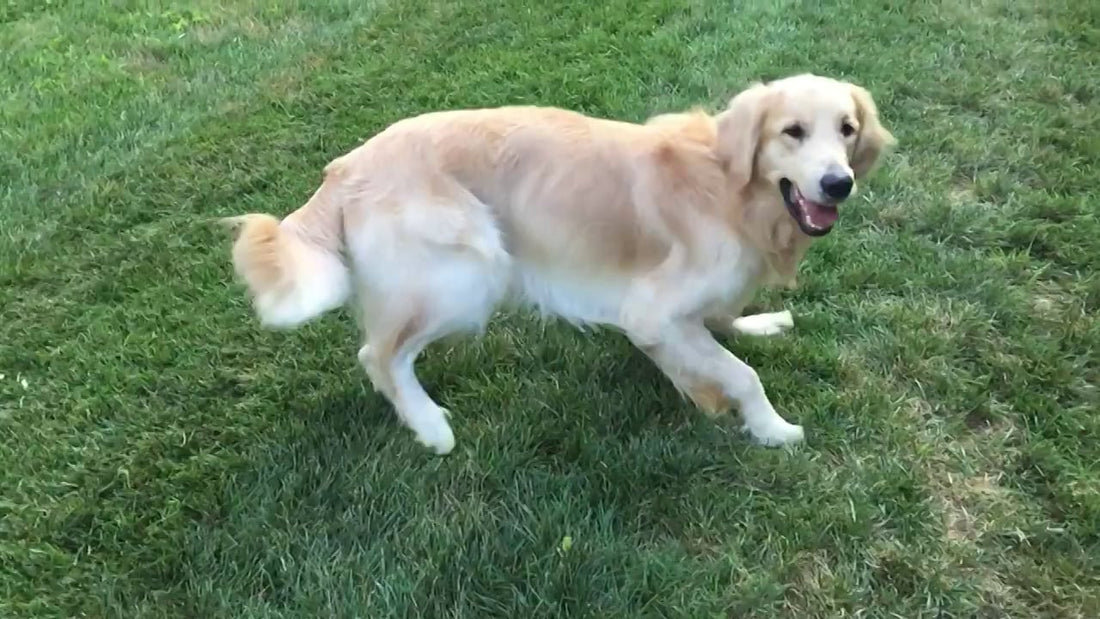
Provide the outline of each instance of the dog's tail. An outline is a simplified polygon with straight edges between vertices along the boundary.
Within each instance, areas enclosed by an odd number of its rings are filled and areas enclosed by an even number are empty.
[[[336,204],[324,200],[323,187],[305,205],[281,221],[271,215],[251,214],[227,218],[222,221],[237,228],[237,237],[231,252],[235,271],[247,286],[257,315],[266,328],[293,328],[344,304],[350,293],[350,272],[343,258],[343,215]]]

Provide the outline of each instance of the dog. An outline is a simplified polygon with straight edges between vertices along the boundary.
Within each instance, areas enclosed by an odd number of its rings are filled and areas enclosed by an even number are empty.
[[[291,329],[353,300],[366,337],[357,359],[419,443],[442,455],[456,446],[448,412],[431,398],[415,376],[414,361],[428,344],[451,333],[480,332],[503,302],[517,303],[579,326],[597,325],[618,330],[659,367],[678,391],[709,415],[739,407],[744,428],[760,445],[779,446],[804,440],[803,427],[787,422],[773,407],[756,372],[717,341],[713,332],[768,336],[793,326],[790,311],[740,316],[755,291],[766,285],[794,285],[797,266],[814,240],[830,232],[838,218],[839,208],[896,141],[882,123],[870,92],[855,84],[808,73],[749,85],[715,115],[699,109],[658,115],[641,124],[605,119],[557,108],[522,106],[432,112],[397,121],[325,167],[322,183],[305,205],[282,219],[262,213],[225,218],[237,230],[232,249],[233,269],[246,286],[262,326]]]

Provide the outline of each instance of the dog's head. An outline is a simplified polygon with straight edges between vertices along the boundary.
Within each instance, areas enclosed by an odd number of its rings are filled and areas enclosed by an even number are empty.
[[[838,205],[854,193],[856,182],[871,172],[886,149],[894,143],[894,137],[880,123],[876,106],[869,93],[862,87],[828,78],[807,74],[790,77],[765,84],[756,84],[734,97],[728,108],[718,116],[718,153],[727,167],[728,178],[736,190],[756,189],[775,190],[802,233],[815,237],[826,235],[838,219]]]

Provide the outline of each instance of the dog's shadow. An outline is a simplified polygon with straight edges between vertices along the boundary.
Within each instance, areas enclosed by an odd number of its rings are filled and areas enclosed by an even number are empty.
[[[418,444],[383,397],[375,393],[352,357],[340,388],[320,394],[305,388],[282,392],[283,443],[272,443],[225,489],[230,501],[223,518],[203,533],[192,566],[228,561],[243,576],[242,586],[272,591],[269,603],[293,605],[303,592],[294,589],[302,576],[293,566],[341,557],[330,569],[365,574],[385,568],[387,556],[412,556],[444,550],[454,556],[440,566],[439,582],[462,579],[480,563],[513,564],[556,549],[564,534],[641,543],[701,544],[697,518],[685,518],[686,505],[706,510],[744,474],[738,455],[750,446],[732,424],[715,423],[685,402],[648,358],[615,333],[574,334],[560,329],[542,347],[502,347],[500,339],[477,343],[445,344],[429,350],[418,369],[425,386],[443,405],[455,409],[456,450],[440,458]]]
[[[614,332],[557,333],[554,345],[502,355],[492,342],[445,341],[428,349],[418,364],[418,378],[436,401],[454,413],[450,421],[455,430],[461,452],[464,443],[499,441],[492,449],[519,450],[531,448],[550,461],[570,455],[552,448],[553,437],[582,432],[586,441],[624,445],[644,438],[652,432],[691,431],[701,415],[677,392],[652,361]],[[416,444],[412,433],[401,424],[391,404],[373,389],[365,374],[356,367],[348,371],[352,378],[340,393],[331,393],[303,418],[305,438],[320,445],[327,441],[356,441],[366,453],[386,451],[417,459],[424,448]],[[716,423],[709,418],[700,427]]]

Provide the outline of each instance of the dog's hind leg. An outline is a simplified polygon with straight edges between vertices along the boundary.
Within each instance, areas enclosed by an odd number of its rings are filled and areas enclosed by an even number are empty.
[[[392,404],[402,422],[414,432],[418,441],[439,454],[450,453],[456,441],[446,418],[447,411],[434,402],[417,379],[414,368],[416,358],[431,341],[442,334],[425,328],[418,313],[408,317],[405,323],[395,329],[383,329],[371,335],[371,341],[360,350],[359,359],[375,386]]]
[[[375,387],[393,404],[400,419],[413,431],[418,441],[440,454],[450,453],[456,443],[444,409],[432,400],[418,380],[414,368],[417,357],[430,343],[450,334],[482,330],[509,287],[512,261],[504,246],[491,209],[457,183],[432,169],[404,172],[421,177],[423,186],[434,191],[430,194],[402,191],[392,195],[358,197],[373,200],[359,220],[352,220],[346,233],[367,340],[358,355]]]
[[[357,355],[374,385],[393,405],[400,419],[415,435],[418,441],[439,454],[449,453],[455,445],[454,435],[447,420],[448,412],[432,400],[418,380],[414,368],[416,358],[432,342],[454,333],[476,331],[484,327],[504,293],[508,274],[508,262],[490,260],[475,252],[458,249],[431,250],[431,259],[402,265],[396,269],[407,270],[404,276],[390,278],[366,291],[369,301],[364,306],[367,341]]]

